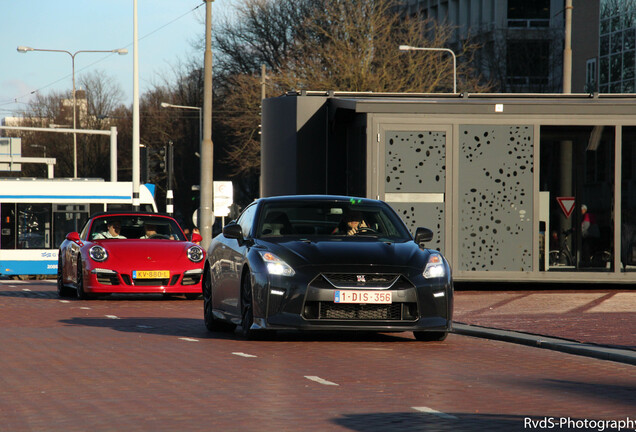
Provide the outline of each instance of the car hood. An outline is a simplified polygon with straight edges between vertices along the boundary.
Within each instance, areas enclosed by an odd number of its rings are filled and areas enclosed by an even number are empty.
[[[106,249],[109,256],[109,260],[129,260],[142,261],[146,263],[164,263],[175,262],[179,260],[187,259],[186,252],[189,247],[194,244],[188,242],[169,240],[140,240],[128,239],[126,240],[104,240],[96,242]]]
[[[354,239],[336,239],[313,241],[273,241],[264,246],[292,266],[315,265],[319,266],[338,265],[370,265],[408,267],[420,267],[425,264],[430,252],[419,248],[413,241],[403,242],[383,242],[376,239],[356,238]]]

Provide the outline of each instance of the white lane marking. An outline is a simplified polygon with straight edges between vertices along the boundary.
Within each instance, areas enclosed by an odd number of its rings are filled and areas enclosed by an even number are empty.
[[[114,315],[106,315],[104,316],[110,319],[120,319],[120,318]]]
[[[320,384],[326,385],[339,386],[339,384],[328,381],[321,378],[317,376],[305,376],[305,378],[316,382]]]
[[[422,412],[427,414],[431,414],[445,419],[454,420],[458,420],[458,417],[442,412],[433,409],[428,407],[412,407],[414,410]]]
[[[70,301],[68,300],[59,300],[60,303],[70,303]]]
[[[27,288],[23,288],[22,291],[28,292],[32,291],[31,290]]]
[[[231,354],[238,356],[249,358],[256,358],[257,356],[240,352],[234,352]]]
[[[91,310],[91,308],[89,307],[80,307],[80,309],[85,310]]]
[[[198,339],[183,337],[178,338],[181,340],[192,342],[199,342],[199,340]]]

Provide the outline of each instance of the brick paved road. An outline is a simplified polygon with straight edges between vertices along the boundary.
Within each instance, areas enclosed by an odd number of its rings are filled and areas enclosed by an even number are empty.
[[[546,417],[576,419],[636,419],[636,374],[633,366],[511,344],[451,334],[445,343],[420,343],[409,334],[386,335],[282,334],[277,341],[249,342],[230,334],[206,332],[202,322],[201,301],[124,298],[92,301],[58,300],[51,281],[27,283],[0,281],[0,431],[332,431],[484,431],[523,430],[526,417],[538,422]]]

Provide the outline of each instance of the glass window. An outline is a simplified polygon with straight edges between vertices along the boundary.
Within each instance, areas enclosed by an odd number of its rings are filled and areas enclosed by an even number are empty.
[[[610,126],[595,127],[541,126],[540,164],[541,208],[542,222],[547,234],[545,241],[547,255],[542,256],[545,263],[542,268],[552,272],[601,271],[613,271],[613,261],[612,257],[614,221],[613,217],[614,159],[614,146],[615,128]],[[569,216],[559,203],[559,197],[575,197]]]
[[[602,19],[600,23],[600,34],[603,35],[609,33],[610,23],[609,24],[609,19]]]
[[[52,248],[51,243],[51,204],[17,204],[17,213],[18,249],[47,249]]]
[[[611,55],[610,62],[610,81],[613,82],[620,81],[622,76],[622,58],[621,54]]]
[[[249,237],[251,234],[251,232],[254,221],[255,214],[257,206],[253,204],[246,208],[240,216],[237,222],[241,227],[244,237]]]
[[[636,39],[635,34],[636,29],[632,28],[627,30],[623,33],[623,48],[625,51],[632,50],[636,48],[635,43]]]
[[[70,205],[53,205],[53,247],[58,248],[64,240],[67,234],[71,232],[79,232],[80,229],[88,219],[89,217],[87,205]]]
[[[599,48],[600,56],[604,56],[609,55],[609,43],[610,39],[609,35],[605,35],[600,38],[600,44]]]
[[[307,201],[268,203],[263,207],[258,227],[258,237],[266,237],[288,235],[300,237],[311,236],[346,236],[355,234],[376,237],[386,241],[407,241],[411,239],[410,234],[400,219],[387,206],[369,203],[361,203],[322,201]]]
[[[599,68],[599,84],[603,85],[608,83],[609,79],[609,58],[607,57],[603,57],[600,59]],[[603,92],[602,89],[601,92]]]
[[[533,19],[550,19],[550,0],[536,0],[532,1],[522,0],[508,0],[508,19],[522,19],[526,20]]]
[[[16,249],[16,207],[15,203],[2,203],[0,206],[0,216],[1,220],[0,227],[1,232],[0,241],[0,249]]]
[[[622,177],[621,228],[621,239],[620,254],[621,270],[628,272],[636,272],[636,173],[634,169],[636,165],[636,127],[624,127],[622,138]]]
[[[622,32],[616,32],[611,35],[611,53],[618,53],[622,51]]]
[[[636,60],[634,51],[630,51],[623,54],[623,80],[630,80],[634,78],[635,62]]]
[[[107,216],[95,218],[91,226],[89,238],[93,240],[112,239],[134,239],[175,240],[185,241],[186,239],[177,222],[173,218],[139,215],[141,216],[121,215]],[[109,226],[119,226],[109,231]]]

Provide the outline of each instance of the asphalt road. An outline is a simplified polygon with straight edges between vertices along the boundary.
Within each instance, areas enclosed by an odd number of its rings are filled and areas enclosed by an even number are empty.
[[[202,301],[121,296],[103,301],[58,300],[53,281],[20,282],[4,280],[0,282],[0,431],[332,431],[504,431],[549,429],[576,430],[617,430],[617,422],[636,419],[636,372],[632,365],[506,342],[453,334],[444,342],[428,343],[415,341],[410,333],[386,334],[282,333],[275,341],[245,341],[236,334],[206,332],[202,319]]]

